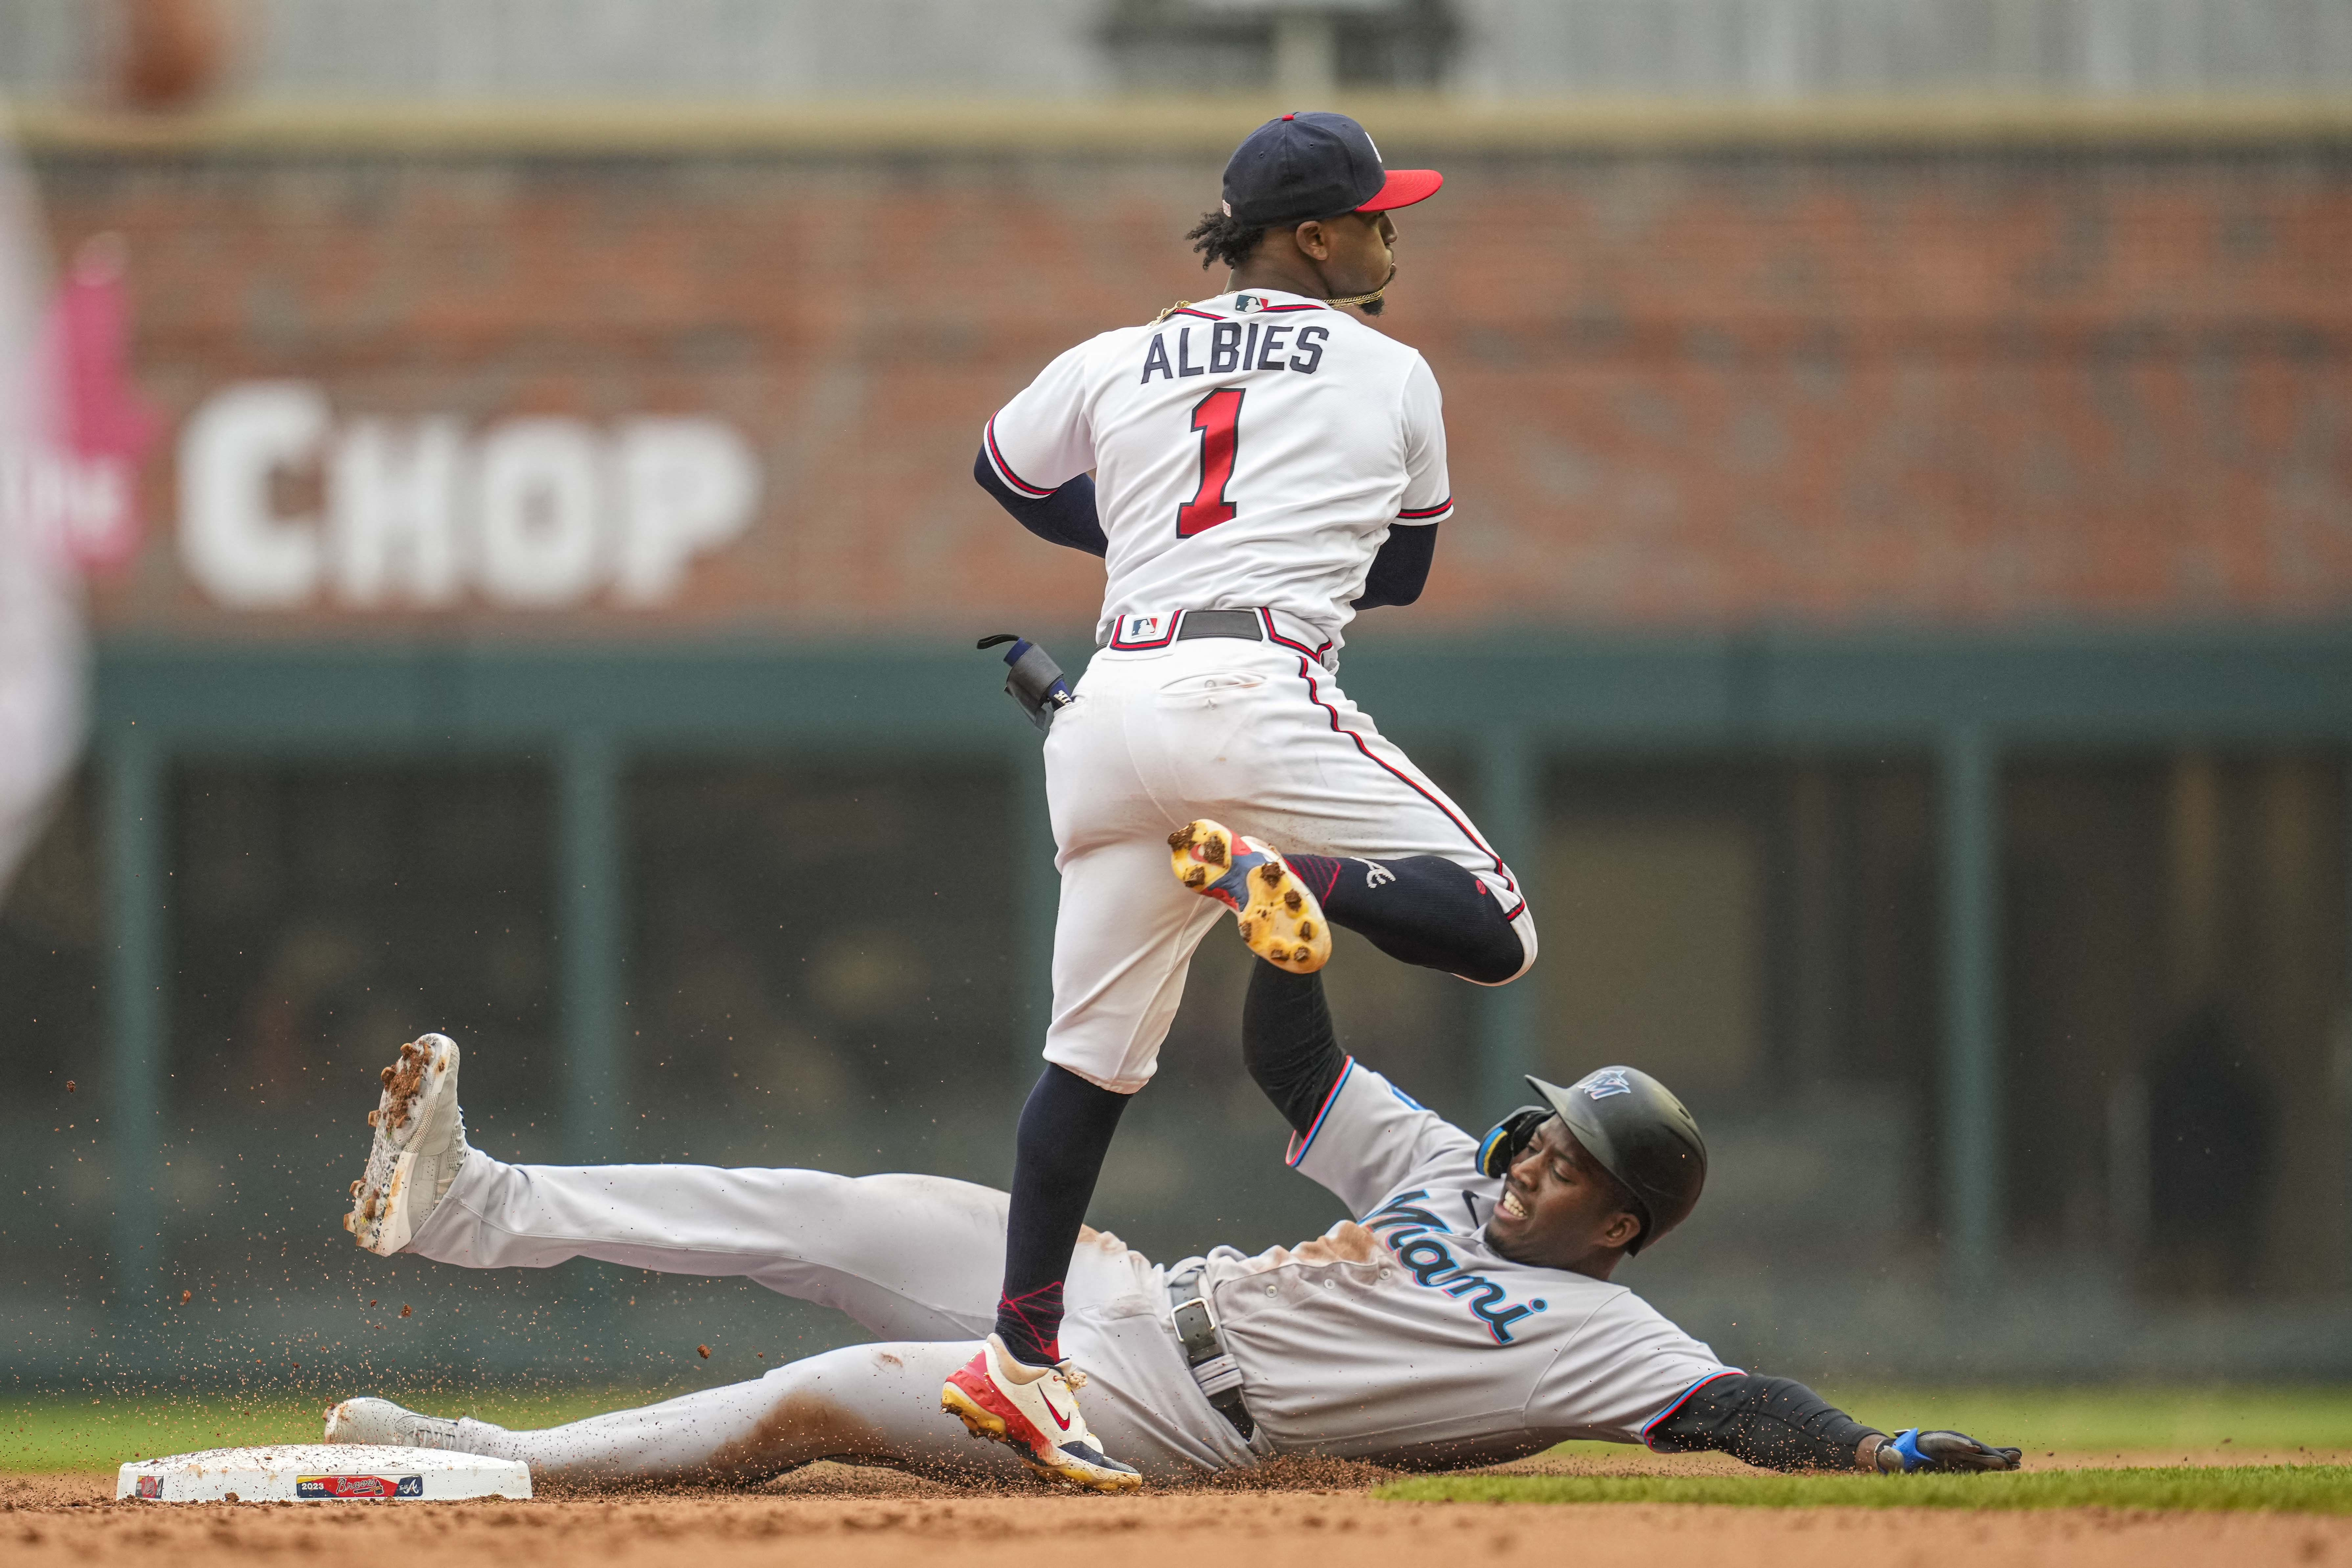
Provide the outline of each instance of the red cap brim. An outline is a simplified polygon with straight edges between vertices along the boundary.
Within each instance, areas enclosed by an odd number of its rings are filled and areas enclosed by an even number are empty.
[[[1415,204],[1435,194],[1444,184],[1444,175],[1433,170],[1398,169],[1386,171],[1384,187],[1372,198],[1355,210],[1364,212],[1386,211]]]

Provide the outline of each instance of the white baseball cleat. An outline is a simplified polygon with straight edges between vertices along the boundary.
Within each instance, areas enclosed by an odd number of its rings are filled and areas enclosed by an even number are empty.
[[[951,1375],[942,1387],[942,1410],[960,1418],[972,1436],[1013,1446],[1037,1472],[1092,1490],[1116,1492],[1139,1489],[1142,1479],[1134,1468],[1107,1457],[1078,1410],[1075,1391],[1085,1383],[1084,1374],[1067,1367],[1029,1367],[1012,1356],[997,1335],[992,1333],[972,1361]]]
[[[328,1443],[374,1445],[458,1451],[458,1420],[425,1416],[378,1397],[358,1397],[341,1402],[326,1411],[323,1440]]]
[[[1315,896],[1272,846],[1236,834],[1211,819],[1199,819],[1170,834],[1173,874],[1184,887],[1225,904],[1236,916],[1239,933],[1253,952],[1285,970],[1300,974],[1318,972],[1330,958],[1330,930]]]
[[[427,1034],[400,1047],[399,1059],[382,1072],[383,1089],[378,1108],[368,1117],[375,1131],[363,1177],[352,1185],[352,1206],[343,1223],[361,1247],[388,1257],[407,1247],[454,1179],[468,1150],[457,1099],[458,1047],[445,1035]]]

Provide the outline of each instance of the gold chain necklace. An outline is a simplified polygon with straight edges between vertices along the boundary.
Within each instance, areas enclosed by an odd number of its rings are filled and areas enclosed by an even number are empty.
[[[1331,298],[1322,301],[1325,305],[1360,307],[1380,300],[1395,276],[1397,268],[1392,262],[1390,274],[1380,287],[1371,291],[1355,296]],[[1195,302],[1188,300],[1180,300],[1160,312],[1154,319],[1152,324],[1157,325],[1164,321],[1177,310],[1188,308]]]

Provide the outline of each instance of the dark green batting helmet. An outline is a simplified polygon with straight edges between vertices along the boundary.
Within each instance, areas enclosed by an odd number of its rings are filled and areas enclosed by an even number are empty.
[[[1593,1159],[1627,1188],[1638,1205],[1643,1228],[1626,1251],[1634,1254],[1680,1224],[1695,1208],[1706,1181],[1707,1156],[1704,1140],[1691,1113],[1661,1082],[1635,1068],[1614,1066],[1599,1068],[1565,1089],[1531,1076],[1527,1079],[1546,1102],[1544,1108],[1530,1107],[1507,1118],[1488,1134],[1480,1150],[1480,1164],[1489,1176],[1500,1177],[1549,1115],[1557,1114]]]

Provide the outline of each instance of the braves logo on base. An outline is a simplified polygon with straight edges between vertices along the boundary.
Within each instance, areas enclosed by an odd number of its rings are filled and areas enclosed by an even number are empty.
[[[368,1475],[310,1475],[296,1478],[296,1497],[300,1500],[345,1500],[421,1498],[423,1494],[422,1475],[386,1477]]]

